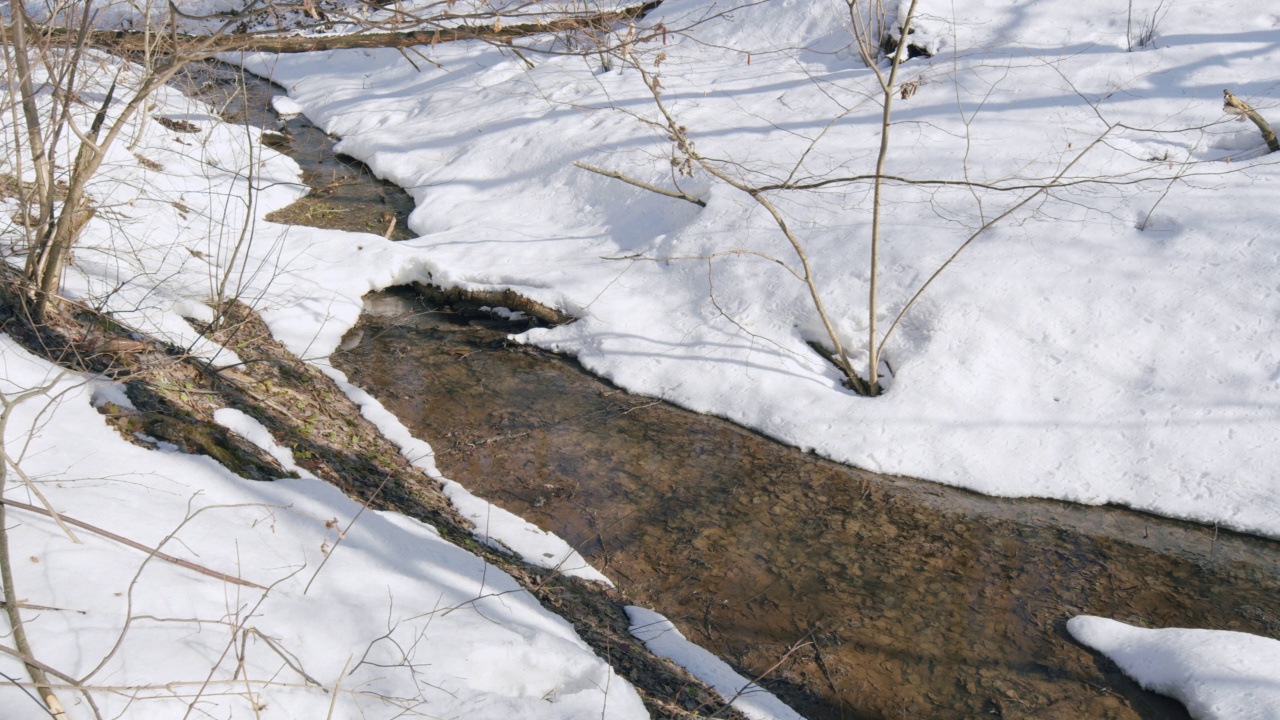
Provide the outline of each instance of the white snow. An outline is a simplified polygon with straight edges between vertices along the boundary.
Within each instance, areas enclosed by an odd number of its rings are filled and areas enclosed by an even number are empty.
[[[215,422],[234,432],[263,450],[274,459],[286,470],[307,478],[316,479],[314,475],[297,464],[291,450],[278,445],[268,429],[255,419],[242,411],[232,408],[221,408],[214,412],[213,418]]]
[[[303,114],[303,107],[288,97],[283,95],[278,95],[271,98],[272,106],[275,111],[282,116],[293,116]]]
[[[672,142],[642,120],[658,117],[652,97],[635,69],[600,70],[597,59],[535,55],[533,68],[491,46],[441,43],[431,54],[442,68],[409,65],[394,50],[247,57],[248,68],[271,76],[351,154],[412,192],[419,204],[411,223],[437,283],[515,290],[582,317],[571,325],[523,334],[522,340],[574,355],[589,369],[629,389],[726,417],[803,448],[861,467],[916,476],[999,495],[1052,497],[1093,504],[1113,503],[1280,538],[1280,487],[1271,471],[1280,454],[1280,296],[1271,210],[1280,168],[1254,128],[1222,114],[1221,88],[1230,85],[1264,111],[1276,106],[1279,21],[1267,2],[1243,2],[1228,14],[1190,3],[1172,3],[1158,24],[1154,46],[1127,53],[1125,5],[1058,0],[998,10],[975,0],[921,1],[919,25],[941,54],[902,67],[915,94],[897,101],[886,172],[910,178],[1035,186],[1054,176],[1116,124],[1065,176],[1071,185],[1040,196],[972,243],[911,308],[885,348],[893,384],[880,399],[853,396],[805,341],[826,341],[804,285],[767,255],[797,268],[796,257],[769,215],[746,195],[699,171],[681,187],[708,202],[703,209],[573,167],[577,160],[670,187]],[[666,104],[704,155],[733,161],[721,167],[754,183],[872,173],[880,112],[872,76],[850,52],[842,1],[747,3],[679,34],[709,7],[698,0],[670,0],[637,25],[673,29],[667,38],[633,48],[649,70],[660,75]],[[888,186],[881,255],[879,333],[964,238],[1031,192],[896,184]],[[842,341],[865,359],[870,191],[865,183],[769,194],[804,245]]]
[[[1068,621],[1067,628],[1077,640],[1109,657],[1126,673],[1146,689],[1176,698],[1186,706],[1191,716],[1197,720],[1274,720],[1280,717],[1280,641],[1237,632],[1177,628],[1145,629],[1098,617],[1078,616]]]
[[[404,713],[475,718],[647,718],[638,694],[582,641],[567,622],[547,611],[507,574],[441,539],[434,529],[402,516],[365,510],[328,484],[308,478],[256,484],[237,477],[207,457],[184,455],[165,442],[152,451],[127,443],[93,406],[132,407],[119,382],[61,372],[0,335],[0,393],[15,405],[2,440],[12,460],[2,496],[140,543],[143,551],[74,524],[67,533],[39,512],[12,505],[6,510],[17,597],[36,658],[87,688],[103,717],[174,718],[188,713],[228,717],[399,717]],[[200,127],[197,133],[176,134],[148,118],[129,130],[137,144],[115,146],[89,193],[98,201],[130,212],[102,212],[88,224],[64,279],[64,292],[103,307],[115,320],[225,365],[238,361],[233,352],[205,340],[182,317],[212,320],[213,289],[225,280],[226,295],[254,303],[292,351],[321,363],[360,314],[361,297],[371,289],[427,277],[426,260],[377,236],[276,226],[261,217],[303,195],[295,163],[256,142],[256,134],[218,122],[210,109],[164,89],[154,96],[153,116],[182,118]],[[537,565],[604,580],[562,541],[472,497],[463,511],[494,519],[476,530],[487,541],[525,552]],[[32,698],[22,662],[0,653],[0,715],[12,720],[49,717]],[[244,413],[224,408],[215,417],[297,470],[290,453]],[[57,691],[73,719],[94,717],[85,696],[61,683]],[[427,447],[401,429],[406,452],[435,474]],[[212,571],[213,577],[147,554],[150,547]],[[245,221],[252,221],[248,244],[236,243]],[[365,413],[388,415],[365,395]],[[18,209],[6,194],[4,217]]]
[[[630,632],[645,643],[651,652],[677,663],[714,689],[737,709],[752,720],[803,720],[801,716],[751,680],[740,675],[724,662],[708,651],[687,640],[667,618],[651,610],[630,605],[626,610],[631,623]]]
[[[583,643],[565,621],[547,612],[506,574],[441,539],[432,528],[398,515],[365,510],[328,484],[309,479],[254,483],[235,476],[207,457],[147,450],[126,443],[91,406],[92,388],[83,378],[58,371],[0,336],[3,391],[12,400],[20,389],[48,386],[47,392],[17,403],[7,429],[5,446],[58,513],[248,582],[251,587],[193,572],[76,527],[77,544],[45,517],[10,506],[7,519],[18,597],[31,608],[23,616],[38,659],[84,682],[105,717],[178,718],[191,706],[224,715],[272,717],[394,717],[409,707],[432,716],[552,718],[647,717],[636,693]],[[0,683],[0,704],[7,719],[48,717],[16,687]],[[11,476],[4,499],[41,506],[31,486]],[[81,695],[67,688],[59,691],[73,718],[92,717]],[[0,670],[14,679],[25,676],[21,663],[0,655]],[[243,431],[248,419],[221,411],[218,419]]]

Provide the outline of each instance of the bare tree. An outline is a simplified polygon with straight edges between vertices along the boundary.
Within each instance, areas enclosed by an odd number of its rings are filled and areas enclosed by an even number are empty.
[[[756,254],[781,266],[803,283],[826,337],[824,353],[842,372],[845,385],[860,395],[875,396],[883,391],[884,350],[903,320],[928,289],[974,241],[999,224],[1031,211],[1050,195],[1102,186],[1139,186],[1145,183],[1164,184],[1165,190],[1195,174],[1189,168],[1155,163],[1114,177],[1081,173],[1082,161],[1118,131],[1144,132],[1106,119],[1093,101],[1071,88],[1093,111],[1100,127],[1095,135],[1079,145],[1069,144],[1056,168],[1046,174],[981,181],[971,178],[968,152],[959,178],[912,178],[890,173],[894,102],[911,98],[918,86],[917,81],[903,82],[901,68],[911,54],[923,52],[911,43],[918,2],[910,2],[901,18],[889,17],[878,0],[848,0],[851,47],[868,68],[874,101],[879,105],[878,142],[873,166],[864,173],[800,177],[806,159],[835,124],[853,111],[851,105],[835,116],[797,154],[794,166],[766,169],[703,153],[667,98],[660,66],[666,54],[661,51],[645,56],[633,49],[624,57],[615,50],[624,44],[614,40],[614,54],[642,79],[657,113],[651,116],[616,107],[655,129],[670,143],[673,190],[611,170],[580,162],[576,166],[662,195],[703,205],[703,200],[679,187],[682,177],[700,172],[742,193],[764,209],[791,248],[794,264],[754,251],[725,251],[714,256]],[[871,216],[868,226],[866,340],[856,367],[848,338],[841,335],[824,299],[801,228],[789,218],[783,198],[820,192],[851,192],[859,186],[869,189],[863,211]],[[880,271],[886,217],[897,210],[885,194],[892,187],[960,191],[970,194],[977,207],[976,218],[964,231],[953,251],[927,272],[925,280],[884,313]],[[653,28],[629,31],[638,43],[655,38]],[[1220,167],[1198,173],[1217,175],[1225,171]],[[972,118],[965,118],[966,138]],[[709,260],[708,255],[690,259]]]
[[[96,211],[89,187],[112,148],[145,111],[149,98],[189,64],[228,50],[294,52],[351,47],[404,47],[471,38],[504,44],[521,35],[559,31],[631,16],[642,11],[641,7],[601,13],[589,8],[573,13],[525,0],[502,5],[481,3],[471,7],[449,0],[409,8],[354,0],[279,2],[271,0],[245,0],[236,11],[203,16],[186,14],[172,1],[161,11],[147,3],[127,27],[102,28],[99,4],[88,0],[67,0],[52,11],[45,6],[17,0],[9,4],[9,25],[0,24],[0,44],[5,70],[9,130],[7,141],[25,254],[19,293],[33,322],[43,323],[73,245]]]

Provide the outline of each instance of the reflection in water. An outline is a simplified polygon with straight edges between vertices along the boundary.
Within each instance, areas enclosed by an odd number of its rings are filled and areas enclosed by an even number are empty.
[[[1280,545],[1126,511],[1045,501],[992,499],[936,485],[855,470],[785,447],[725,422],[627,394],[585,373],[571,361],[505,342],[504,333],[521,329],[478,313],[425,307],[409,293],[372,295],[365,318],[335,363],[434,446],[441,471],[475,491],[574,543],[634,599],[673,618],[685,634],[751,675],[765,673],[798,644],[765,683],[811,718],[1186,718],[1178,703],[1139,690],[1108,663],[1072,643],[1062,625],[1081,612],[1143,625],[1208,627],[1280,635]]]

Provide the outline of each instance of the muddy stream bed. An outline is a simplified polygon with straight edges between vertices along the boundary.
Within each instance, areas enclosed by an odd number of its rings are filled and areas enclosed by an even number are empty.
[[[726,422],[626,393],[582,370],[575,361],[509,342],[506,336],[523,328],[472,307],[429,302],[410,289],[377,293],[333,362],[433,446],[440,470],[478,494],[567,539],[635,601],[664,613],[689,637],[761,682],[813,720],[876,718],[1187,718],[1180,704],[1137,688],[1108,661],[1071,641],[1063,623],[1075,614],[1094,614],[1148,627],[1206,627],[1280,636],[1280,543],[1116,509],[1044,501],[989,498],[921,481],[874,474],[825,461]],[[271,143],[302,163],[313,196],[279,214],[279,221],[368,231],[405,238],[410,199],[356,162],[331,156],[332,140],[300,118],[284,123],[264,115],[272,89],[252,83],[249,107],[282,132]]]

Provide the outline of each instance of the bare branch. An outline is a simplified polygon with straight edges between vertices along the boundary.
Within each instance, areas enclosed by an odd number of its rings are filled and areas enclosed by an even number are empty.
[[[613,178],[634,186],[664,196],[684,200],[700,207],[706,207],[705,201],[682,191],[667,190],[625,175],[619,172],[607,170],[575,161],[574,166],[606,177]]]
[[[1268,122],[1251,106],[1231,93],[1228,89],[1224,89],[1224,111],[1230,114],[1245,117],[1252,121],[1259,130],[1268,146],[1270,152],[1280,152],[1280,141]]]
[[[263,590],[268,589],[259,584],[205,567],[160,551],[88,523],[61,514],[62,520],[68,524],[88,531],[152,556],[156,558],[232,584]],[[6,498],[0,498],[0,504],[53,518],[52,513],[42,508]]]

